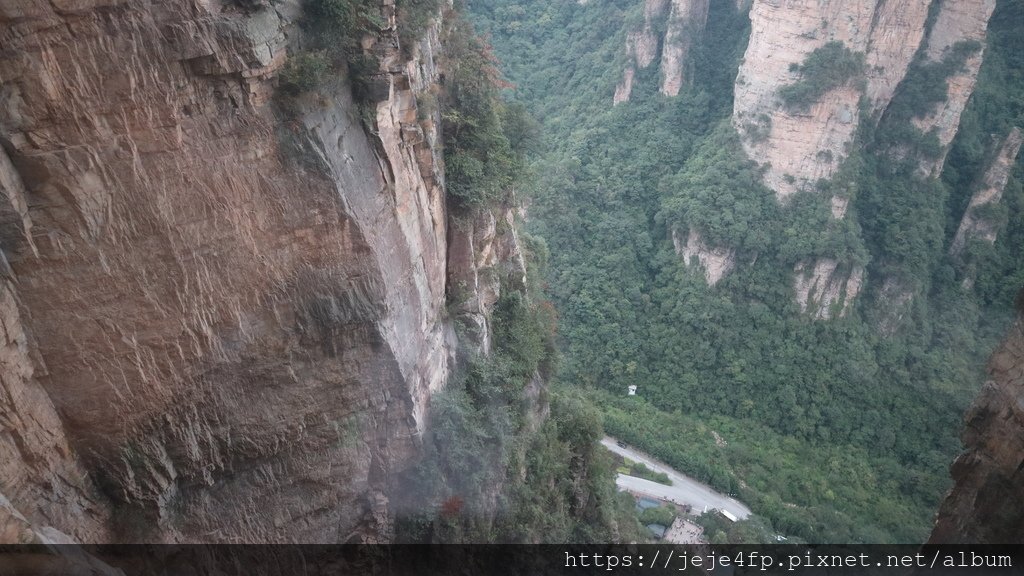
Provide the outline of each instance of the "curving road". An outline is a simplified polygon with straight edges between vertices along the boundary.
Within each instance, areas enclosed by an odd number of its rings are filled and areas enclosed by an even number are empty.
[[[672,484],[671,486],[623,474],[617,474],[616,483],[619,488],[651,496],[684,505],[690,505],[698,514],[705,509],[719,509],[730,513],[738,519],[746,519],[751,513],[750,509],[738,501],[715,491],[709,487],[681,473],[643,453],[628,447],[620,447],[614,438],[606,437],[601,440],[601,444],[613,452],[634,461],[643,463],[650,469],[667,474]]]

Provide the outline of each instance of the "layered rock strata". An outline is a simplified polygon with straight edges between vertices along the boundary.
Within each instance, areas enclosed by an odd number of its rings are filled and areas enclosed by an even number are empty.
[[[951,0],[942,2],[928,36],[924,38],[930,5],[928,0],[909,2],[815,2],[807,1],[781,2],[755,1],[750,12],[752,34],[736,81],[733,121],[748,156],[763,168],[763,180],[781,202],[801,190],[816,190],[818,181],[831,179],[848,156],[865,112],[873,122],[882,117],[919,50],[924,63],[939,61],[957,44],[984,41],[986,25],[994,7],[994,0]],[[802,310],[815,309],[817,318],[831,317],[825,310],[845,310],[863,282],[862,271],[851,263],[840,265],[832,257],[800,264],[794,283],[797,301]],[[831,88],[805,108],[783,105],[779,90],[802,80],[800,67],[814,51],[831,42],[839,42],[850,51],[864,55],[864,74]],[[943,150],[940,159],[922,161],[922,173],[937,176],[958,125],[961,113],[973,89],[981,59],[980,51],[971,55],[962,69],[949,78],[947,99],[924,117],[913,120],[920,131],[936,135]],[[837,196],[830,199],[833,218],[846,218],[849,199]],[[844,270],[858,277],[835,278],[835,270]],[[833,286],[819,294],[810,286]],[[911,296],[904,291],[896,295],[899,300]],[[825,270],[831,281],[822,281]]]
[[[889,1],[885,2],[812,1],[776,2],[754,1],[750,14],[752,26],[750,39],[736,81],[733,124],[744,137],[744,148],[751,159],[767,168],[763,179],[782,201],[801,188],[813,185],[818,179],[831,177],[848,154],[848,146],[854,137],[860,118],[859,99],[866,94],[871,111],[879,111],[889,104],[898,83],[902,80],[923,36],[929,4],[928,0],[905,3]],[[817,49],[837,40],[851,51],[865,54],[864,88],[854,81],[828,91],[805,111],[796,111],[781,104],[778,95],[779,89],[800,80],[799,66]]]

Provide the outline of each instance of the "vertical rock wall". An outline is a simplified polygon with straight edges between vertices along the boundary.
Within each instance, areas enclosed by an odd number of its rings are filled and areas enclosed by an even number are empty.
[[[846,157],[860,119],[859,99],[866,94],[872,111],[884,109],[902,79],[923,35],[930,1],[899,2],[833,1],[820,2],[804,0],[780,2],[766,0],[754,2],[750,12],[752,26],[750,40],[736,80],[733,123],[744,139],[744,147],[750,158],[759,164],[768,165],[763,179],[782,201],[803,187],[811,187],[818,179],[831,177]],[[813,51],[832,41],[840,41],[851,51],[864,53],[867,67],[863,90],[855,83],[843,85],[826,93],[805,112],[790,110],[783,106],[778,97],[779,89],[800,80],[800,73],[793,68],[801,65]]]
[[[962,69],[953,74],[947,81],[947,98],[923,118],[915,118],[915,125],[924,133],[935,132],[942,151],[938,158],[922,162],[922,172],[937,177],[944,164],[945,158],[959,125],[961,115],[973,91],[982,62],[983,50],[979,50],[967,58]],[[942,3],[936,20],[929,33],[925,53],[926,61],[939,62],[958,42],[977,42],[983,48],[989,19],[995,8],[995,0],[947,0]]]
[[[4,277],[0,300],[5,331],[0,479],[0,528],[6,541],[15,531],[51,528],[81,540],[336,542],[388,538],[388,494],[398,473],[415,461],[430,394],[445,385],[455,337],[444,312],[448,274],[448,222],[436,111],[418,110],[417,98],[439,78],[439,29],[435,26],[407,58],[399,51],[392,0],[381,0],[382,35],[365,46],[380,64],[375,101],[357,107],[342,72],[296,102],[294,115],[284,122],[271,105],[276,73],[301,38],[296,26],[300,3],[82,0],[0,4],[0,126]]]
[[[630,32],[627,36],[626,43],[627,62],[613,96],[613,104],[618,104],[629,100],[637,70],[647,68],[655,59],[660,47],[661,57],[659,63],[661,73],[660,92],[668,96],[676,96],[686,80],[689,53],[694,43],[699,42],[707,23],[709,0],[644,0],[644,22],[640,30]],[[656,32],[660,21],[665,21],[663,37]]]
[[[1020,129],[1015,127],[1011,130],[997,150],[997,154],[990,163],[977,189],[972,195],[950,247],[950,254],[955,257],[960,257],[968,241],[976,239],[994,245],[998,232],[997,223],[978,213],[983,207],[998,205],[1010,174],[1014,166],[1024,138]]]
[[[672,0],[662,49],[661,68],[662,78],[660,91],[667,96],[677,96],[685,81],[688,64],[688,55],[693,44],[699,41],[706,26],[709,8],[709,0]]]
[[[849,155],[865,112],[874,123],[883,115],[916,54],[926,61],[939,61],[958,42],[983,42],[986,26],[995,4],[993,0],[949,0],[941,3],[928,37],[924,38],[931,1],[925,0],[910,2],[827,2],[755,0],[750,12],[752,33],[736,82],[733,124],[741,136],[746,154],[763,168],[763,180],[781,202],[800,190],[816,190],[817,181],[831,179]],[[799,263],[794,271],[794,288],[801,310],[814,310],[815,318],[832,318],[834,310],[846,311],[864,283],[861,267],[826,258]],[[802,80],[799,68],[814,51],[830,42],[840,41],[847,50],[864,55],[864,76],[829,90],[804,110],[786,107],[779,97],[779,89]],[[962,70],[949,79],[947,99],[924,118],[914,119],[919,130],[936,133],[943,151],[940,159],[923,161],[922,172],[934,176],[940,172],[945,154],[956,132],[961,113],[974,86],[981,59],[980,52],[971,56]],[[846,218],[849,197],[830,197],[833,218]],[[893,298],[906,302],[913,296],[888,278]]]

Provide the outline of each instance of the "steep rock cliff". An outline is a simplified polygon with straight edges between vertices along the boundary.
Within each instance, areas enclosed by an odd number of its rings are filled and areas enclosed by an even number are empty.
[[[637,70],[647,68],[661,49],[660,67],[661,77],[659,91],[668,96],[676,96],[685,82],[688,63],[687,57],[694,43],[699,41],[707,22],[709,6],[709,0],[644,0],[644,22],[640,30],[629,32],[626,41],[627,63],[613,97],[613,103],[618,104],[629,100]],[[664,32],[660,39],[657,32],[659,22],[664,22]]]
[[[705,279],[709,286],[713,286],[735,267],[735,250],[728,248],[714,247],[707,245],[698,231],[690,229],[684,243],[682,236],[679,231],[673,231],[672,238],[676,254],[680,256],[684,264],[688,266],[698,266],[702,268]]]
[[[339,542],[389,537],[388,493],[395,476],[415,460],[431,393],[445,386],[455,335],[445,310],[448,262],[449,229],[436,112],[417,113],[417,97],[438,78],[439,31],[436,25],[406,58],[398,46],[393,1],[381,1],[382,34],[363,43],[378,62],[373,98],[360,112],[342,75],[296,102],[297,116],[283,125],[272,109],[274,75],[302,37],[295,23],[302,14],[298,4],[86,1],[0,5],[3,43],[1,141],[5,271],[2,306],[5,331],[4,418],[2,485],[4,539],[17,518],[39,533],[54,529],[79,540]]]
[[[963,66],[948,78],[946,99],[922,118],[915,118],[914,123],[924,133],[934,133],[938,139],[941,151],[936,158],[922,162],[922,172],[935,177],[941,172],[947,153],[959,126],[961,115],[974,89],[983,56],[983,49],[979,49],[968,56]],[[924,55],[927,62],[939,62],[957,43],[978,42],[979,48],[983,48],[989,19],[995,8],[996,0],[960,0],[942,2],[936,20],[929,33]]]
[[[929,543],[1018,543],[1024,541],[1024,509],[1010,504],[1020,502],[1020,496],[1024,491],[1024,320],[1018,319],[1003,343],[990,360],[988,369],[989,377],[965,418],[966,427],[961,435],[965,449],[950,468],[955,484],[942,504]]]
[[[815,2],[805,1],[779,2],[754,1],[750,14],[752,26],[750,40],[736,81],[733,124],[745,136],[744,147],[750,158],[759,164],[769,164],[763,179],[782,201],[803,187],[811,186],[820,178],[830,178],[848,153],[847,147],[854,137],[861,112],[858,104],[862,95],[868,95],[871,110],[885,109],[923,37],[929,2],[924,0],[907,3],[891,2]],[[817,49],[837,40],[854,53],[864,53],[866,68],[863,89],[855,83],[845,84],[828,91],[804,111],[795,111],[782,105],[778,95],[779,89],[800,80],[799,66]]]
[[[800,190],[817,191],[819,182],[832,179],[858,143],[856,137],[865,113],[872,125],[884,116],[917,55],[921,65],[942,61],[955,46],[984,40],[986,26],[995,4],[990,0],[952,0],[939,4],[934,23],[925,37],[931,1],[924,0],[913,2],[755,2],[750,13],[752,33],[736,82],[732,123],[742,136],[745,153],[763,169],[763,181],[782,202]],[[863,282],[863,269],[850,262],[837,263],[833,257],[797,265],[794,287],[801,310],[817,309],[816,318],[832,318],[831,309],[846,310]],[[937,158],[921,159],[922,174],[937,176],[959,124],[959,118],[974,86],[982,57],[977,50],[948,78],[946,99],[912,122],[924,134],[935,134],[941,151]],[[841,82],[825,83],[823,91],[799,106],[785,101],[786,90],[802,82],[813,84],[821,79],[805,78],[803,66],[809,58],[837,42],[853,56],[863,57],[862,69]],[[891,296],[885,305],[910,302],[918,289],[892,278],[881,278]],[[845,219],[850,198],[837,195],[830,198],[833,219]],[[817,293],[808,286],[829,284],[839,288],[824,291],[817,302],[808,301]],[[829,269],[827,283],[814,272],[808,285],[808,271],[821,271]],[[835,277],[837,267],[857,276]],[[891,154],[905,154],[900,150],[892,149]]]
[[[660,87],[661,93],[670,96],[676,96],[684,83],[687,65],[687,57],[693,44],[699,41],[707,22],[709,6],[709,0],[672,0],[671,7],[667,23],[660,65],[662,76]]]
[[[626,53],[627,63],[621,80],[617,86],[613,98],[613,103],[617,104],[628,101],[632,91],[634,77],[637,69],[645,68],[652,63],[657,53],[659,39],[655,33],[655,22],[663,18],[669,0],[645,0],[643,8],[644,20],[641,30],[628,33],[626,40]]]

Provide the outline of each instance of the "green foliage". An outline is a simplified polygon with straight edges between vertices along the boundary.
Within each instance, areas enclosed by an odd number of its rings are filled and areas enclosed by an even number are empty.
[[[1019,165],[1003,195],[1008,217],[996,245],[978,256],[975,292],[963,290],[961,273],[945,256],[948,243],[1000,135],[1024,121],[1024,89],[1019,72],[1024,66],[1024,4],[1000,0],[992,21],[978,87],[967,109],[940,183],[918,176],[918,160],[941,153],[936,135],[919,133],[909,121],[944,95],[946,74],[972,46],[953,47],[940,64],[916,61],[883,119],[866,117],[832,181],[807,184],[781,204],[760,182],[760,167],[750,164],[730,123],[732,91],[750,22],[727,3],[711,3],[705,41],[693,49],[694,82],[673,99],[659,94],[657,66],[637,71],[629,104],[609,104],[624,65],[624,22],[642,18],[641,5],[624,0],[597,3],[479,0],[472,5],[479,28],[489,32],[509,78],[516,83],[515,97],[543,124],[545,137],[534,149],[530,229],[550,247],[549,285],[559,313],[560,380],[585,389],[602,409],[608,429],[721,490],[736,493],[782,533],[817,541],[920,541],[948,482],[947,467],[958,451],[961,414],[981,379],[981,365],[1008,321],[1011,303],[1024,279],[1024,196]],[[844,318],[814,323],[798,310],[792,287],[795,264],[833,258],[842,270],[865,266],[865,289]],[[858,81],[864,72],[862,56],[837,43],[808,58],[792,91],[794,106],[814,102],[828,89]],[[710,246],[734,250],[735,268],[713,287],[681,263],[670,240],[675,230],[685,239],[692,226]],[[913,299],[907,310],[891,312],[882,288],[890,278],[911,288]],[[638,384],[645,401],[619,404],[628,384]],[[831,216],[831,197],[850,202],[843,220]],[[901,329],[882,335],[879,320],[900,316]],[[763,120],[743,128],[743,137],[756,139],[767,126]],[[719,447],[709,429],[724,435],[729,444]],[[818,160],[837,163],[823,151]],[[723,526],[722,539],[735,541]]]
[[[790,71],[801,73],[798,82],[780,88],[778,94],[784,105],[791,110],[805,112],[827,92],[845,85],[863,76],[865,65],[864,54],[860,52],[853,52],[840,41],[830,41],[809,54],[802,65],[794,65]]]
[[[383,26],[376,0],[305,0],[306,27],[320,36],[320,42],[334,45],[346,52],[350,52],[364,34],[378,32]]]
[[[603,408],[607,432],[632,444],[643,447],[672,466],[726,494],[734,493],[751,507],[775,527],[763,530],[768,534],[780,533],[814,542],[848,543],[877,541],[886,534],[895,541],[920,542],[929,528],[914,518],[931,515],[949,482],[944,476],[928,472],[929,466],[945,466],[944,456],[933,452],[908,469],[898,459],[872,453],[867,444],[826,443],[819,440],[802,440],[757,424],[753,420],[718,416],[704,417],[665,413],[640,397],[615,397],[595,390],[590,393]],[[761,538],[750,540],[729,539],[730,542],[761,543]]]
[[[893,104],[886,113],[894,116],[893,121],[903,122],[912,117],[921,118],[930,112],[935,105],[946,100],[948,88],[948,78],[962,71],[967,60],[981,50],[981,44],[976,41],[958,41],[944,52],[941,60],[936,62],[927,61],[921,55],[910,67],[906,76],[900,85],[898,94],[894,98]]]
[[[290,57],[279,75],[279,89],[284,93],[290,96],[294,96],[316,90],[322,83],[329,70],[329,61],[324,51],[302,52]]]
[[[441,0],[396,0],[395,4],[398,30],[400,39],[400,44],[407,55],[409,55],[413,45],[421,39],[435,17],[440,13],[441,5]]]
[[[305,12],[302,24],[309,37],[309,47],[290,55],[279,77],[278,91],[284,111],[289,114],[294,113],[296,99],[304,94],[317,92],[331,76],[347,74],[353,89],[353,93],[358,101],[367,101],[369,77],[377,70],[377,63],[375,59],[363,53],[359,41],[363,35],[380,32],[383,26],[375,0],[306,0],[304,4]]]
[[[880,149],[904,147],[914,152],[908,157],[934,159],[940,157],[943,149],[934,133],[923,133],[912,123],[913,119],[925,117],[938,104],[946,100],[949,78],[962,70],[968,58],[975,54],[982,48],[977,41],[960,41],[948,48],[940,61],[934,62],[928,60],[920,54],[911,65],[880,122],[875,139]],[[900,156],[900,152],[887,152],[886,157]]]
[[[489,46],[473,32],[469,23],[456,18],[451,24],[445,43],[450,60],[446,89],[446,106],[442,118],[446,150],[445,161],[448,193],[464,208],[475,208],[503,201],[519,174],[524,171],[523,150],[514,147],[509,135],[518,143],[525,143],[523,131],[529,124],[522,106],[508,106],[500,99],[498,91],[504,84],[495,66],[496,61]]]
[[[751,516],[743,520],[733,522],[723,516],[717,511],[710,511],[703,514],[696,519],[697,523],[701,525],[711,544],[778,544],[775,538],[775,532],[769,523],[757,516]],[[799,543],[798,539],[790,537],[784,543],[792,544]]]
[[[639,520],[643,525],[656,524],[667,527],[674,521],[676,514],[674,509],[664,506],[660,506],[644,509],[639,515]]]
[[[980,367],[1007,320],[1010,304],[1024,280],[1024,219],[1021,168],[1017,166],[1003,196],[1008,217],[996,245],[974,254],[975,292],[962,290],[960,272],[944,254],[972,190],[1003,134],[1021,122],[1024,4],[1000,0],[993,18],[978,86],[965,112],[941,182],[926,182],[916,174],[919,159],[941,153],[935,135],[919,133],[910,122],[945,97],[946,80],[972,46],[953,47],[939,63],[915,62],[884,119],[867,118],[836,177],[793,195],[781,206],[759,182],[758,167],[749,165],[726,123],[747,22],[726,4],[711,6],[706,45],[696,48],[693,84],[673,99],[658,95],[656,67],[638,71],[629,105],[608,106],[622,69],[623,20],[639,18],[638,4],[622,1],[588,4],[482,0],[473,4],[481,27],[490,31],[520,100],[543,124],[548,137],[537,152],[530,226],[551,245],[549,281],[559,310],[564,381],[622,394],[627,384],[637,384],[648,401],[640,411],[593,392],[612,431],[636,428],[634,442],[720,489],[736,492],[783,533],[818,541],[911,541],[921,539],[948,481],[946,467],[958,450],[959,416],[980,379]],[[792,268],[797,262],[834,257],[846,267],[867,265],[867,286],[847,318],[824,323],[807,321],[792,302]],[[693,225],[711,245],[735,249],[737,268],[712,289],[679,262],[669,239],[674,228],[686,233]],[[878,318],[891,316],[880,288],[888,277],[909,285],[915,296],[898,333],[879,335]],[[808,60],[801,69],[804,98],[843,77]],[[850,201],[846,219],[832,219],[828,200],[834,195]],[[688,433],[702,425],[712,427],[729,441],[720,447],[709,433]],[[856,71],[860,55],[835,50]],[[723,526],[722,540],[736,541]]]
[[[772,227],[777,218],[778,209],[773,193],[760,183],[760,175],[753,163],[746,159],[735,133],[727,123],[722,123],[704,142],[686,167],[674,176],[662,180],[658,188],[666,198],[660,217],[678,223],[681,230],[695,229],[700,231],[705,242],[713,246],[724,246],[755,249],[769,244],[773,231]]]

